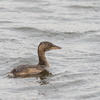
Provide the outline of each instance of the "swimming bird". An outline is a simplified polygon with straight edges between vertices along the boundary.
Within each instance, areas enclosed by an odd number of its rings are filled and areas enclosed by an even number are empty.
[[[38,47],[38,57],[39,61],[37,65],[20,65],[11,70],[11,72],[7,73],[10,75],[11,74],[15,77],[26,76],[30,75],[34,75],[39,74],[45,71],[48,66],[49,68],[49,64],[46,58],[45,53],[45,52],[49,51],[53,49],[61,49],[61,47],[57,46],[50,42],[46,41],[42,42],[41,42]]]

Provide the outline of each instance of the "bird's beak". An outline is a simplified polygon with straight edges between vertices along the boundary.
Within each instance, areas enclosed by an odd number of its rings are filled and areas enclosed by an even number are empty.
[[[53,44],[52,49],[61,49],[61,47],[54,45]]]

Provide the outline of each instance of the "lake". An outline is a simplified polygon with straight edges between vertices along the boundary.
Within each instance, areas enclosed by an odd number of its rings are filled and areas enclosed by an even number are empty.
[[[100,0],[0,0],[0,100],[100,100]],[[52,75],[46,76],[42,79],[38,77],[14,78],[7,77],[6,73],[10,71],[15,67],[19,65],[26,64],[37,64],[38,62],[37,47],[41,41],[48,41],[53,43],[63,48],[59,50],[53,50],[46,53],[47,59],[51,66],[48,70]]]

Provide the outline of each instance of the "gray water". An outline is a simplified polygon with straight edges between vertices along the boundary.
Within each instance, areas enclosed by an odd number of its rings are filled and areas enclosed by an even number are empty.
[[[0,100],[100,100],[100,0],[0,0]],[[13,69],[15,66],[23,64],[33,64],[33,65],[38,63],[37,50],[38,44],[42,41],[49,41],[61,47],[61,50],[53,50],[47,53],[46,54],[48,60],[51,66],[48,70],[53,74],[48,76],[43,79],[33,77],[23,78],[7,78],[6,73]]]

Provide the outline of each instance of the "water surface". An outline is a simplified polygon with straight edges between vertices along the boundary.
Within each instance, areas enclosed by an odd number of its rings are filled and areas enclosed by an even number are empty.
[[[100,1],[98,0],[41,0],[6,0],[0,0],[0,48],[0,89],[0,100],[100,100]],[[52,75],[47,76],[43,79],[33,77],[23,78],[8,78],[5,74],[13,68],[18,65],[25,64],[38,64],[37,51],[37,45],[42,41],[49,41],[61,47],[61,50],[54,50],[46,53],[48,60],[51,66],[49,70]]]

